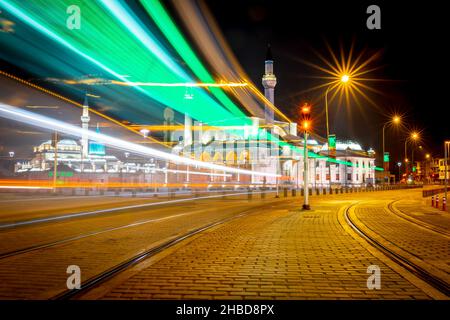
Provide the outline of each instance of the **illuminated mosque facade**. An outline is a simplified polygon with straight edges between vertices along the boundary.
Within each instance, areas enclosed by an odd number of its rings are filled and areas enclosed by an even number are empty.
[[[274,110],[269,106],[265,104],[264,113],[264,118],[251,117],[251,125],[244,126],[239,130],[229,130],[225,128],[210,126],[199,121],[194,121],[185,113],[184,130],[165,132],[165,140],[177,142],[171,151],[175,154],[217,164],[224,165],[260,172],[274,173],[279,174],[279,178],[259,175],[245,176],[234,174],[229,178],[210,177],[211,182],[222,179],[224,183],[228,181],[247,182],[253,185],[271,185],[278,184],[303,187],[304,166],[303,161],[303,139],[297,134],[297,124],[274,120]],[[365,151],[358,143],[351,141],[337,141],[332,162],[327,162],[326,158],[329,154],[327,144],[311,139],[308,143],[308,148],[315,156],[310,157],[309,171],[311,187],[324,187],[332,185],[341,186],[361,186],[375,183],[375,154],[372,149]],[[269,46],[265,62],[265,72],[262,78],[265,96],[273,105],[275,97],[275,88],[277,81],[273,67],[274,63]],[[173,112],[168,107],[164,113],[165,125],[173,125]],[[267,134],[273,137],[275,141],[267,141]]]

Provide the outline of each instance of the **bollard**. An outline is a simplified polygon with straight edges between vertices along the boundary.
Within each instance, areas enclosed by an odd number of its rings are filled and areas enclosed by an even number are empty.
[[[296,190],[294,187],[291,191],[292,198],[293,197],[297,196],[296,195]]]
[[[436,208],[439,208],[439,195],[436,195],[436,199],[435,204],[436,204]]]
[[[350,193],[353,193],[353,187],[350,188]]]
[[[320,190],[318,188],[314,189],[316,190],[316,195],[318,196],[320,194]]]
[[[283,188],[283,193],[284,197],[287,197],[288,195],[288,189],[287,188]]]
[[[442,210],[445,211],[446,211],[446,197],[443,197],[442,204]]]
[[[345,188],[345,193],[346,193],[350,192],[348,191],[348,187]]]
[[[323,188],[323,190],[322,194],[325,195],[327,194],[327,188]]]
[[[340,193],[343,194],[344,190],[344,188],[342,186],[340,189]]]
[[[249,188],[248,187],[248,192],[247,197],[248,195],[248,200],[251,200],[252,198],[252,190]]]
[[[431,199],[431,205],[433,208],[435,204],[434,200],[434,196],[432,196]]]
[[[331,196],[333,193],[333,187],[332,189],[331,186],[329,191],[331,192],[329,192]]]
[[[312,196],[312,189],[310,188],[308,188],[309,192],[309,195]]]
[[[304,196],[304,188],[302,188],[301,191],[301,196]]]
[[[265,192],[265,188],[263,188],[261,194],[261,199],[265,199],[266,193]]]

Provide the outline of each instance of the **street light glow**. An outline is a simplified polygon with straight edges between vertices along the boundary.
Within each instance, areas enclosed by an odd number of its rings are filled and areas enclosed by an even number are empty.
[[[345,74],[341,77],[341,82],[346,83],[348,82],[350,78],[349,75]]]
[[[402,119],[398,116],[394,116],[392,120],[393,123],[395,124],[399,124],[401,120]]]

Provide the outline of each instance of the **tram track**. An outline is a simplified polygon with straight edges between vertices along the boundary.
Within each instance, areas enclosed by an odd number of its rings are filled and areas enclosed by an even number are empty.
[[[449,239],[450,237],[450,233],[449,231],[431,224],[422,221],[414,218],[404,212],[400,209],[395,207],[393,204],[401,200],[396,200],[391,202],[387,205],[387,209],[393,214],[398,217],[403,219],[415,225],[436,233],[441,235]]]
[[[250,208],[234,216],[225,218],[187,232],[181,235],[166,241],[156,246],[134,256],[116,265],[101,273],[90,278],[82,283],[80,289],[67,290],[60,293],[51,298],[51,300],[68,300],[83,295],[96,286],[110,279],[129,268],[141,262],[146,259],[150,258],[163,251],[170,248],[183,241],[193,237],[213,228],[219,226],[236,219],[240,218],[257,210],[266,207],[268,203]]]
[[[31,246],[1,253],[0,254],[0,260],[39,250],[50,248],[61,245],[110,232],[117,231],[123,229],[135,227],[151,223],[155,223],[193,214],[194,212],[189,212],[185,213],[181,213],[168,216],[164,216],[159,218],[153,218],[127,224],[115,227],[89,232],[79,235],[45,243]],[[75,213],[72,217],[67,215],[52,217],[52,222],[63,220],[73,219],[83,217],[95,216],[95,215],[128,210],[144,209],[148,207],[161,206],[175,204],[188,201],[211,199],[223,197],[223,195],[215,195],[213,196],[209,196],[185,199],[179,199],[162,202],[134,205],[122,207],[98,210],[90,212]],[[42,219],[37,219],[34,221],[28,221],[28,225],[43,223]],[[228,194],[225,196],[231,196],[242,195],[245,193],[237,193],[233,194]],[[11,226],[11,228],[17,228],[12,226]]]
[[[51,217],[30,219],[0,223],[0,232],[13,229],[40,224],[47,223],[57,222],[65,220],[69,220],[91,216],[95,216],[103,214],[122,212],[131,209],[143,209],[149,207],[162,206],[191,201],[212,199],[231,196],[236,196],[247,195],[246,191],[236,193],[226,193],[218,195],[199,196],[188,198],[175,199],[164,201],[144,203],[101,209],[88,211],[68,213],[64,214],[49,216]],[[254,192],[255,194],[266,193],[273,193],[276,191],[267,191],[263,192]]]
[[[446,296],[450,297],[450,284],[445,280],[426,269],[422,266],[401,254],[400,251],[405,251],[400,247],[390,241],[386,243],[389,240],[381,241],[372,234],[366,230],[366,226],[362,227],[360,221],[356,222],[356,217],[352,215],[352,210],[360,203],[356,203],[344,209],[344,216],[345,220],[350,227],[371,246],[373,247],[382,253],[395,263],[399,265]]]

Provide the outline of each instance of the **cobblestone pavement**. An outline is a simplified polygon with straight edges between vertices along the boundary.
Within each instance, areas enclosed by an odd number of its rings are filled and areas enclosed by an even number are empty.
[[[307,212],[297,211],[299,204],[279,206],[248,215],[206,232],[162,254],[160,258],[151,259],[93,290],[81,298],[88,299],[294,299],[426,299],[431,298],[424,291],[407,280],[404,275],[393,270],[381,260],[370,253],[363,244],[344,230],[338,219],[343,207],[353,203],[352,199],[366,200],[399,198],[404,192],[419,195],[419,191],[391,191],[376,193],[364,193],[357,195],[331,196],[327,198],[313,198],[312,203],[313,211]],[[367,285],[367,268],[371,265],[378,265],[381,269],[381,290],[368,290]],[[437,247],[430,255],[443,253],[444,247]]]
[[[398,247],[427,264],[431,265],[440,270],[444,274],[445,280],[450,281],[449,273],[450,269],[450,238],[426,229],[418,227],[414,224],[399,217],[380,205],[380,201],[374,201],[365,203],[356,209],[357,216],[360,221],[374,232]],[[419,207],[413,207],[415,212],[421,212],[420,215],[426,214],[425,208]],[[409,212],[412,208],[408,206],[404,211]],[[440,217],[439,219],[450,219],[450,217]],[[427,219],[437,223],[437,219]]]
[[[402,200],[395,203],[395,207],[403,213],[413,218],[421,221],[433,226],[435,226],[450,232],[450,212],[435,208],[431,207],[431,201],[428,197],[428,205],[419,200]]]
[[[82,236],[91,232],[91,236],[43,249],[0,259],[0,298],[21,299],[49,298],[65,290],[67,277],[66,270],[69,265],[77,265],[81,268],[82,282],[130,258],[146,249],[191,230],[228,217],[232,217],[244,211],[262,206],[266,203],[283,201],[269,197],[263,201],[248,201],[242,196],[228,199],[202,200],[148,209],[133,210],[113,215],[89,217],[9,230],[0,232],[0,245],[2,252],[20,249],[35,244],[41,244],[76,236]],[[138,225],[127,226],[133,223]]]

